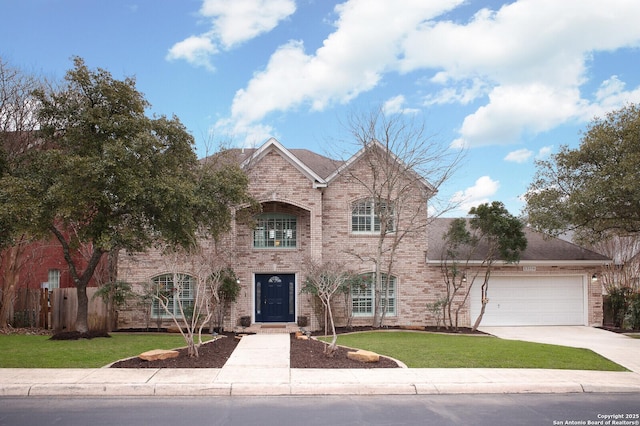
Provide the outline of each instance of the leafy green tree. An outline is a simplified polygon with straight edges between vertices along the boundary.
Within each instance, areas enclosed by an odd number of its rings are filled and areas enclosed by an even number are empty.
[[[219,268],[212,273],[209,278],[215,284],[212,286],[214,290],[213,297],[215,302],[216,316],[216,327],[220,332],[224,331],[224,317],[225,311],[233,303],[235,303],[240,293],[241,287],[234,271],[231,267],[227,266],[225,267]]]
[[[575,231],[578,238],[586,242],[596,242],[614,235],[633,235],[640,232],[640,130],[640,109],[638,105],[630,104],[620,109],[609,113],[603,118],[594,119],[583,136],[579,149],[570,149],[566,146],[548,160],[537,162],[537,173],[525,196],[527,202],[526,213],[532,226],[551,235],[558,235],[567,231]]]
[[[478,237],[472,234],[467,227],[467,220],[462,218],[457,218],[451,222],[447,231],[442,237],[444,241],[440,267],[445,285],[446,293],[440,300],[444,301],[442,307],[443,315],[443,321],[446,328],[458,329],[460,311],[465,304],[471,289],[471,285],[468,286],[463,299],[458,303],[454,314],[453,309],[457,295],[460,291],[464,289],[470,274],[469,264],[478,244]],[[473,279],[469,282],[473,283]]]
[[[524,223],[519,219],[508,212],[503,203],[494,201],[490,204],[485,203],[471,209],[468,213],[472,216],[469,222],[472,230],[477,235],[478,248],[483,254],[484,277],[481,287],[481,311],[472,328],[475,332],[480,324],[489,300],[487,296],[492,266],[498,260],[508,263],[515,263],[519,261],[521,252],[526,249],[527,241],[524,231]]]
[[[527,247],[527,241],[523,222],[509,213],[502,202],[495,201],[490,204],[486,203],[470,209],[469,214],[471,219],[457,219],[453,221],[444,236],[445,244],[441,267],[447,288],[447,305],[445,309],[449,319],[449,325],[457,329],[459,311],[466,301],[474,284],[480,275],[482,280],[481,289],[481,312],[472,327],[474,331],[479,327],[489,300],[487,296],[490,278],[495,262],[500,261],[508,263],[514,263],[519,261],[521,252]],[[455,295],[468,281],[468,285],[464,298],[459,304],[455,316],[455,323],[451,317],[451,308]],[[475,268],[473,274],[468,274],[471,270],[469,262],[481,260],[481,268]]]
[[[145,112],[150,105],[136,88],[134,79],[117,80],[105,69],[90,70],[81,58],[74,58],[74,68],[67,72],[61,87],[35,91],[39,107],[40,142],[22,155],[11,172],[1,178],[0,199],[10,205],[29,205],[28,214],[23,215],[21,226],[38,235],[54,234],[60,244],[78,295],[78,314],[74,328],[81,333],[88,331],[87,317],[88,302],[86,288],[98,264],[106,253],[122,249],[132,252],[142,251],[158,243],[185,248],[196,248],[199,236],[217,236],[229,229],[233,206],[248,203],[247,176],[234,164],[199,163],[193,149],[194,140],[177,117],[146,117]],[[90,251],[85,265],[78,262],[73,253],[81,246]]]

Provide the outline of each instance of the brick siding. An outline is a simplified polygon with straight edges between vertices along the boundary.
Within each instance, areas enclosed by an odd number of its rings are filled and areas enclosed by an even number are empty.
[[[275,149],[270,151],[248,169],[251,193],[262,205],[263,211],[289,214],[297,217],[297,244],[295,248],[253,248],[253,234],[247,225],[234,224],[230,233],[215,246],[210,242],[205,242],[205,253],[233,267],[243,288],[237,301],[225,316],[225,329],[237,326],[240,317],[254,315],[254,274],[277,272],[296,275],[296,317],[307,316],[311,321],[309,328],[320,329],[323,320],[315,312],[310,297],[299,293],[300,283],[303,278],[305,260],[344,262],[353,272],[365,273],[374,271],[375,265],[371,259],[378,241],[378,235],[352,234],[351,229],[351,203],[370,197],[367,189],[359,182],[373,179],[372,172],[365,162],[355,162],[349,172],[338,176],[325,188],[314,188],[313,182],[288,159]],[[424,188],[417,188],[404,197],[404,209],[397,225],[398,231],[410,229],[396,250],[392,272],[396,279],[396,315],[386,317],[385,325],[415,326],[435,325],[435,319],[427,309],[427,304],[437,301],[446,291],[440,267],[426,262],[428,221]],[[119,258],[119,278],[133,284],[134,290],[141,292],[143,283],[160,274],[178,270],[184,273],[193,273],[187,263],[170,265],[157,249],[132,256],[122,252]],[[602,299],[599,284],[589,281],[589,325],[602,325]],[[136,328],[145,326],[145,317],[141,308],[133,302],[119,313],[119,328]],[[583,274],[586,278],[597,272],[598,268],[542,267],[537,269],[537,274]],[[344,325],[347,319],[347,311],[343,297],[335,297],[335,312],[338,325]],[[497,267],[495,274],[521,274],[522,268],[515,265]],[[468,302],[461,313],[460,326],[470,326]],[[371,325],[372,318],[353,318],[353,325]],[[385,242],[385,247],[389,248],[392,235]]]

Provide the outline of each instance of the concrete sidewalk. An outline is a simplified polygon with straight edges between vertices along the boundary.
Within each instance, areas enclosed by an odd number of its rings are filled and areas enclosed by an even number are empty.
[[[237,348],[222,369],[0,369],[0,396],[197,396],[270,395],[363,395],[402,394],[525,393],[627,392],[640,392],[640,374],[633,372],[615,372],[556,370],[504,369],[291,369],[289,365],[289,334],[247,335],[240,342]]]

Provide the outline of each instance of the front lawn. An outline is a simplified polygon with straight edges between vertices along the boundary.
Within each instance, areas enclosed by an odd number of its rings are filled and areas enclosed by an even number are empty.
[[[490,336],[471,336],[410,332],[367,332],[339,335],[337,343],[344,346],[368,350],[400,360],[411,368],[524,368],[626,371],[626,369],[589,350],[552,345],[500,339]]]
[[[152,349],[171,349],[186,346],[185,341],[180,334],[136,334],[114,333],[111,338],[101,338],[73,340],[49,340],[50,336],[18,335],[0,335],[0,368],[95,368],[104,366],[120,359],[135,356]]]

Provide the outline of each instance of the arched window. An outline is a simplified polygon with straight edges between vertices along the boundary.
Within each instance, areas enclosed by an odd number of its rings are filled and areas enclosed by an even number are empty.
[[[163,308],[156,297],[153,298],[151,314],[155,318],[170,318],[173,314],[177,319],[182,317],[180,306],[182,306],[182,311],[187,315],[193,306],[196,282],[194,277],[184,274],[165,274],[154,277],[151,281],[153,292],[155,296],[160,297],[165,299],[171,315]]]
[[[375,304],[375,273],[367,273],[360,276],[361,279],[351,285],[352,311],[354,316],[373,316]],[[389,280],[387,274],[382,274],[381,305],[382,309],[386,309],[386,316],[396,316],[396,278],[392,275]]]
[[[352,204],[352,233],[381,233],[381,217],[387,220],[387,225],[386,232],[391,232],[395,231],[395,223],[393,218],[394,214],[392,203],[385,201],[375,202],[371,199],[367,199],[357,201]]]
[[[253,233],[253,246],[256,248],[295,248],[297,244],[297,218],[292,215],[273,213],[267,213],[259,216],[256,221],[256,226]]]

